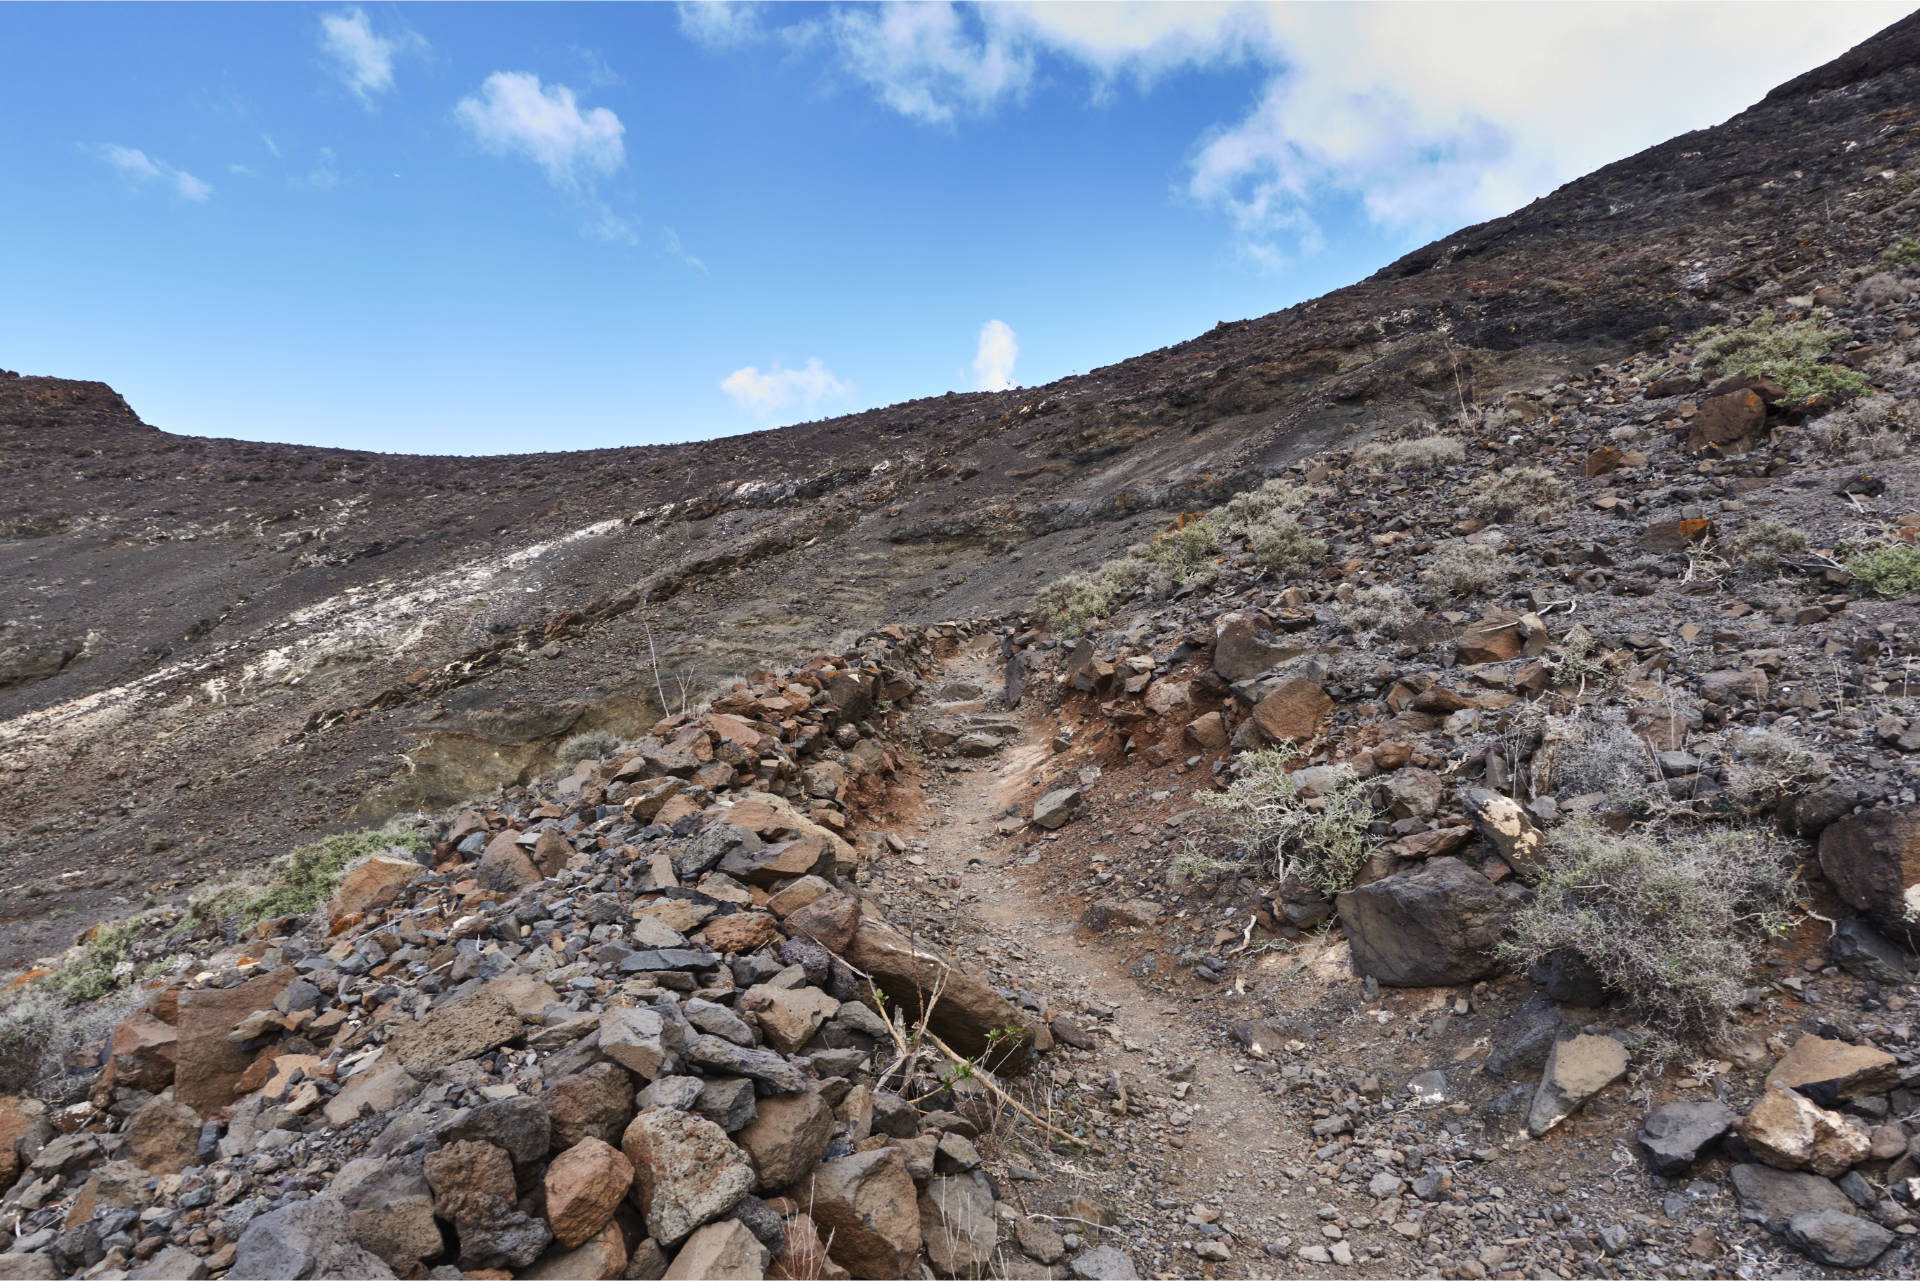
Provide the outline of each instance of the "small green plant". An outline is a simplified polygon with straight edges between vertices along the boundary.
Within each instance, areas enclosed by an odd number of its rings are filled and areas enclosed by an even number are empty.
[[[1224,792],[1200,793],[1196,798],[1202,806],[1218,814],[1246,856],[1271,859],[1278,877],[1296,879],[1329,897],[1350,888],[1374,846],[1369,830],[1374,814],[1363,783],[1349,767],[1341,766],[1338,781],[1317,798],[1300,796],[1296,776],[1285,768],[1295,756],[1290,745],[1238,755],[1235,778]]]
[[[131,976],[131,965],[124,974],[119,972],[144,922],[137,917],[97,926],[86,942],[79,947],[77,956],[63,964],[58,972],[48,979],[48,983],[70,1001],[83,1002],[96,1000],[123,986]]]
[[[1102,578],[1081,574],[1074,574],[1057,579],[1041,591],[1038,602],[1049,613],[1054,629],[1064,636],[1077,636],[1093,623],[1108,617],[1118,592]]]
[[[318,908],[330,898],[350,867],[372,855],[398,847],[415,857],[425,857],[430,848],[425,840],[414,833],[393,831],[391,826],[329,836],[291,851],[281,868],[276,882],[240,906],[238,915],[241,926],[250,926],[267,919],[305,914]]]
[[[1208,566],[1219,552],[1218,529],[1208,517],[1199,517],[1163,534],[1146,547],[1145,558],[1175,584],[1184,584],[1194,577],[1203,567]]]
[[[1728,560],[1762,572],[1771,571],[1777,567],[1782,558],[1804,553],[1811,545],[1811,537],[1803,530],[1775,520],[1764,520],[1743,527],[1726,542],[1725,551]]]
[[[1626,995],[1649,1022],[1688,1044],[1707,1044],[1725,1029],[1763,944],[1788,929],[1801,898],[1791,850],[1763,830],[1700,829],[1610,835],[1594,827],[1572,822],[1554,829],[1547,841],[1547,868],[1532,898],[1515,911],[1499,953],[1522,969],[1564,949],[1585,959],[1607,986]]]
[[[1504,583],[1515,567],[1513,561],[1495,548],[1477,543],[1453,542],[1444,546],[1437,552],[1428,568],[1420,576],[1437,596],[1458,600],[1487,592]]]
[[[593,730],[576,734],[565,740],[558,749],[557,760],[561,765],[575,765],[584,760],[603,758],[610,755],[618,748],[620,740],[615,734],[605,730]]]
[[[1846,569],[1861,590],[1886,598],[1897,598],[1920,593],[1920,544],[1892,543],[1864,550],[1851,555],[1845,562]]]
[[[1475,515],[1488,520],[1533,520],[1563,508],[1572,497],[1572,489],[1547,468],[1536,466],[1517,466],[1482,475],[1474,482],[1467,495],[1467,506]]]
[[[1700,343],[1694,364],[1710,375],[1737,373],[1772,379],[1783,388],[1789,400],[1798,401],[1819,394],[1836,401],[1845,400],[1868,391],[1868,379],[1851,369],[1818,363],[1845,334],[1841,331],[1824,327],[1825,313],[1816,312],[1814,318],[1782,324],[1773,311],[1766,311],[1745,327],[1720,332]]]
[[[1903,236],[1898,243],[1885,250],[1881,257],[1882,265],[1890,269],[1913,264],[1920,261],[1920,241],[1910,236]]]
[[[1390,637],[1397,637],[1421,617],[1421,611],[1404,590],[1391,585],[1374,585],[1355,590],[1350,598],[1338,606],[1338,614],[1341,624],[1357,635],[1375,634]]]

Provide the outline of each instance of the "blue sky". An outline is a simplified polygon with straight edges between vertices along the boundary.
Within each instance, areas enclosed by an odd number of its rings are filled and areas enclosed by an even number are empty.
[[[150,422],[174,432],[393,450],[474,454],[706,438],[954,390],[1040,383],[1194,336],[1219,321],[1263,314],[1359,278],[1416,244],[1515,207],[1581,173],[1685,129],[1715,123],[1901,16],[1902,4],[737,6],[733,5],[11,5],[0,8],[0,120],[0,367],[113,383]]]

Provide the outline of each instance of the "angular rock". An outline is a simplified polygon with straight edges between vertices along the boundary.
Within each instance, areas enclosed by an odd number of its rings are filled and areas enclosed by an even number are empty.
[[[430,1010],[424,1019],[400,1025],[387,1042],[402,1067],[416,1075],[484,1053],[522,1035],[522,1021],[510,1006],[498,996],[482,988]]]
[[[426,1156],[424,1175],[433,1192],[436,1215],[452,1223],[459,1242],[459,1259],[461,1268],[526,1267],[545,1249],[553,1237],[545,1222],[525,1214],[517,1205],[515,1177],[510,1159],[502,1149],[479,1141],[459,1141],[431,1152]]]
[[[1046,793],[1035,804],[1031,820],[1035,826],[1048,830],[1054,830],[1064,825],[1078,809],[1083,797],[1078,788],[1060,788]]]
[[[755,1119],[735,1134],[735,1141],[745,1152],[756,1176],[755,1191],[771,1192],[791,1186],[806,1176],[823,1154],[834,1132],[833,1110],[816,1089],[796,1094],[770,1097],[759,1102]]]
[[[545,1176],[546,1209],[549,1225],[557,1243],[570,1250],[588,1240],[608,1224],[633,1181],[633,1165],[620,1150],[601,1140],[588,1137],[562,1152],[550,1163]]]
[[[664,1274],[664,1281],[704,1281],[711,1278],[735,1278],[744,1281],[761,1281],[771,1257],[769,1250],[737,1218],[706,1224],[692,1234],[681,1248]]]
[[[919,1201],[920,1233],[935,1276],[977,1278],[991,1275],[998,1229],[993,1216],[994,1200],[984,1178],[975,1173],[932,1178]]]
[[[686,1109],[704,1117],[731,1134],[752,1122],[757,1114],[754,1082],[745,1077],[724,1077],[705,1080],[690,1109]]]
[[[784,989],[761,985],[749,989],[736,1000],[737,1009],[755,1014],[767,1045],[783,1054],[794,1054],[813,1037],[823,1023],[838,1011],[841,1002],[812,986]]]
[[[652,1109],[636,1116],[623,1135],[622,1149],[635,1170],[630,1196],[645,1219],[649,1234],[665,1248],[677,1245],[698,1227],[730,1212],[753,1188],[754,1174],[745,1153],[735,1146],[720,1127],[698,1116],[667,1109]]]
[[[1819,865],[1841,899],[1861,912],[1886,935],[1911,947],[1920,946],[1920,927],[1914,924],[1920,910],[1920,805],[1901,808],[1877,808],[1833,822],[1821,833],[1818,850]]]
[[[901,1150],[888,1146],[824,1163],[815,1169],[802,1201],[828,1241],[828,1254],[857,1278],[888,1278],[902,1276],[922,1244],[917,1193]]]
[[[1302,746],[1319,735],[1326,717],[1333,710],[1333,701],[1317,683],[1304,678],[1292,678],[1282,682],[1256,704],[1252,711],[1252,721],[1269,743],[1288,742]]]
[[[143,1010],[122,1021],[115,1029],[111,1037],[110,1050],[113,1081],[117,1084],[153,1093],[163,1090],[174,1081],[178,1046],[178,1034],[175,1028]]]
[[[552,1129],[549,1114],[540,1100],[521,1095],[488,1101],[466,1111],[442,1130],[442,1137],[449,1140],[477,1140],[493,1144],[507,1153],[517,1172],[525,1172],[544,1159],[552,1145]]]
[[[1821,1106],[1832,1107],[1840,1100],[1887,1091],[1900,1083],[1900,1065],[1892,1055],[1880,1049],[1804,1034],[1767,1074],[1767,1083],[1787,1086]]]
[[[386,1113],[420,1091],[420,1083],[398,1063],[390,1047],[383,1047],[377,1056],[344,1082],[340,1090],[325,1105],[324,1114],[329,1124],[336,1128],[345,1127],[364,1115]]]
[[[320,1277],[390,1278],[395,1275],[384,1261],[356,1243],[349,1213],[339,1200],[323,1196],[295,1203],[253,1218],[239,1238],[229,1275],[262,1281],[292,1281]]]
[[[1858,978],[1888,986],[1898,986],[1910,981],[1909,954],[1877,932],[1862,919],[1850,917],[1840,923],[1829,942],[1829,953],[1834,963]]]
[[[1302,649],[1274,643],[1261,635],[1257,626],[1247,614],[1229,611],[1216,621],[1212,667],[1221,679],[1231,684],[1259,676],[1278,664],[1299,655]]]
[[[790,912],[785,919],[788,934],[811,938],[836,954],[844,952],[858,929],[861,913],[859,901],[851,895],[836,891],[818,898]]]
[[[234,987],[190,990],[180,993],[175,1026],[178,1032],[174,1098],[204,1117],[234,1102],[234,1088],[255,1057],[241,1045],[230,1042],[228,1036],[249,1014],[272,1007],[275,997],[297,976],[291,966],[285,966]]]
[[[1850,1214],[1856,1207],[1830,1180],[1808,1173],[1783,1171],[1757,1163],[1735,1164],[1730,1171],[1730,1178],[1744,1218],[1762,1225],[1772,1232],[1782,1233],[1793,1215],[1808,1211],[1834,1210]]]
[[[1507,901],[1493,883],[1455,858],[1443,857],[1341,894],[1335,899],[1341,922],[1349,940],[1355,972],[1389,986],[1416,987],[1459,984],[1484,977],[1499,969],[1492,951],[1510,909]]]
[[[585,1242],[571,1249],[553,1246],[529,1267],[518,1273],[520,1281],[615,1281],[626,1276],[629,1257],[624,1234],[618,1224],[610,1222]]]
[[[1112,1246],[1099,1246],[1083,1251],[1069,1262],[1069,1273],[1082,1281],[1138,1281],[1138,1273],[1131,1259],[1123,1252]]]
[[[1456,661],[1461,667],[1507,661],[1521,657],[1525,646],[1525,640],[1520,628],[1513,620],[1490,617],[1462,632],[1456,647]]]
[[[1717,1100],[1669,1103],[1652,1109],[1636,1139],[1651,1173],[1677,1179],[1689,1170],[1703,1149],[1715,1142],[1731,1128],[1737,1119],[1733,1111]]]
[[[1184,731],[1184,737],[1196,746],[1207,751],[1218,750],[1227,746],[1230,737],[1223,714],[1213,710],[1188,723]]]
[[[398,1275],[412,1274],[421,1260],[440,1254],[445,1245],[434,1213],[432,1191],[424,1176],[422,1159],[416,1156],[407,1161],[359,1158],[342,1167],[330,1186],[330,1192],[339,1196],[350,1215],[355,1238],[362,1247],[381,1257]]]
[[[1869,1156],[1870,1140],[1865,1132],[1850,1125],[1844,1116],[1821,1108],[1794,1090],[1777,1082],[1770,1082],[1739,1127],[1752,1153],[1765,1163],[1783,1169],[1810,1169],[1817,1174],[1835,1178]]]
[[[806,1088],[809,1080],[786,1057],[770,1050],[740,1046],[711,1035],[694,1037],[688,1044],[685,1054],[688,1063],[703,1068],[750,1077],[766,1090],[775,1093],[793,1093]]]
[[[1765,430],[1766,404],[1754,390],[1742,389],[1708,397],[1700,405],[1689,425],[1688,448],[1694,452],[1742,453],[1752,439]]]
[[[398,852],[393,854],[376,854],[347,873],[340,883],[327,907],[328,921],[334,922],[350,915],[361,915],[391,906],[405,887],[430,871],[415,859]]]
[[[510,896],[516,895],[541,881],[542,875],[526,851],[519,845],[519,833],[509,828],[494,836],[486,848],[476,870],[477,880],[483,889]]]
[[[139,1168],[156,1175],[176,1174],[196,1162],[201,1119],[192,1109],[171,1099],[156,1097],[141,1107],[129,1122],[126,1132],[128,1159]]]
[[[913,1018],[918,1018],[925,1002],[937,987],[941,997],[932,1010],[931,1030],[964,1056],[978,1058],[994,1072],[1021,1073],[1027,1069],[1032,1035],[1018,1011],[981,978],[947,962],[934,952],[919,947],[886,922],[867,916],[861,923],[845,959],[866,974]],[[1017,1028],[1018,1035],[993,1037],[996,1029]]]
[[[608,1057],[643,1079],[649,1080],[675,1071],[686,1044],[685,1024],[655,1008],[610,1007],[601,1015],[600,1048]]]
[[[1785,1234],[1788,1241],[1817,1262],[1827,1266],[1855,1269],[1870,1266],[1894,1240],[1894,1234],[1878,1224],[1857,1215],[1829,1209],[1805,1211],[1794,1215],[1787,1222]]]
[[[1474,788],[1466,790],[1461,799],[1481,837],[1524,879],[1531,882],[1545,872],[1545,838],[1519,804],[1510,798],[1486,788]]]
[[[1538,1139],[1574,1113],[1585,1102],[1625,1075],[1628,1064],[1627,1049],[1613,1037],[1584,1034],[1557,1043],[1549,1057],[1529,1110],[1528,1131]]]

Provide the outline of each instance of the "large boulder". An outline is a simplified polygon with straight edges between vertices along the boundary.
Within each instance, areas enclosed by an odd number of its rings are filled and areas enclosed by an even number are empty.
[[[853,966],[871,976],[874,983],[916,1019],[936,988],[941,993],[932,1013],[931,1030],[962,1055],[983,1060],[984,1065],[997,1072],[1022,1073],[1028,1067],[1032,1034],[1017,1010],[984,979],[949,963],[936,953],[918,946],[882,919],[864,917],[845,957]],[[1011,1027],[1013,1035],[995,1034]]]
[[[821,1164],[815,1171],[801,1200],[828,1240],[828,1255],[857,1278],[889,1278],[903,1276],[922,1244],[919,1208],[914,1182],[900,1148],[884,1147]]]
[[[728,1219],[703,1226],[689,1237],[665,1272],[663,1281],[705,1281],[710,1278],[728,1278],[734,1281],[760,1281],[771,1256],[766,1246],[738,1219]]]
[[[1877,808],[1837,821],[1823,829],[1817,856],[1822,870],[1842,900],[1864,913],[1880,930],[1912,947],[1920,945],[1920,931],[1910,913],[1920,906],[1920,805],[1901,808]]]
[[[634,1113],[632,1077],[618,1063],[602,1062],[589,1065],[583,1071],[550,1079],[541,1096],[549,1117],[552,1146],[561,1149],[570,1148],[588,1136],[617,1145]]]
[[[1807,1211],[1793,1215],[1787,1222],[1785,1236],[1790,1242],[1817,1262],[1827,1266],[1855,1269],[1867,1267],[1877,1259],[1894,1240],[1894,1234],[1882,1226],[1856,1214],[1829,1209]]]
[[[1454,857],[1432,859],[1414,869],[1341,893],[1335,902],[1350,944],[1355,972],[1389,986],[1418,987],[1461,984],[1485,977],[1500,968],[1492,952],[1510,909],[1506,899],[1492,882]]]
[[[432,1191],[425,1178],[422,1156],[416,1155],[403,1159],[359,1158],[342,1167],[329,1190],[341,1199],[349,1212],[356,1240],[362,1247],[381,1257],[399,1275],[413,1274],[421,1260],[440,1254],[445,1245],[434,1215]]]
[[[295,1203],[253,1218],[239,1239],[229,1275],[260,1281],[293,1281],[321,1277],[394,1278],[395,1274],[382,1259],[358,1245],[348,1210],[338,1199],[322,1196]]]

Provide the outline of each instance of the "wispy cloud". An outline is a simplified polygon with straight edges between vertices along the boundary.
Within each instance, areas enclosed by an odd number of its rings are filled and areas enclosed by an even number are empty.
[[[671,227],[663,227],[661,237],[662,248],[669,255],[678,259],[704,274],[708,271],[706,264],[699,258],[687,251],[677,231]]]
[[[625,163],[624,126],[614,112],[602,106],[582,111],[573,90],[559,83],[543,87],[537,74],[501,71],[487,77],[478,93],[460,100],[455,113],[476,140],[493,153],[525,159],[537,165],[554,186],[573,193],[588,189],[595,179],[613,174]]]
[[[683,35],[710,49],[723,50],[739,48],[757,41],[765,35],[761,22],[762,5],[748,0],[683,0],[676,7],[679,28]]]
[[[212,186],[190,173],[150,156],[142,150],[105,142],[88,149],[135,185],[160,183],[170,188],[179,196],[190,201],[205,202],[213,193]]]
[[[314,163],[305,176],[293,180],[295,185],[320,190],[328,190],[337,186],[340,181],[336,155],[330,147],[323,147],[318,150]]]
[[[1017,335],[1007,324],[997,318],[984,323],[979,333],[973,367],[976,388],[985,391],[1004,391],[1015,386],[1012,376],[1019,349]]]
[[[385,35],[376,32],[367,14],[356,5],[320,15],[320,45],[322,53],[341,82],[369,107],[376,96],[391,90],[394,84],[394,63],[399,56],[425,51],[427,43],[417,32],[403,28]]]
[[[793,408],[814,408],[827,402],[846,398],[851,389],[836,377],[816,358],[810,358],[801,369],[786,369],[776,364],[764,372],[752,365],[737,369],[718,384],[739,406],[765,419]]]

